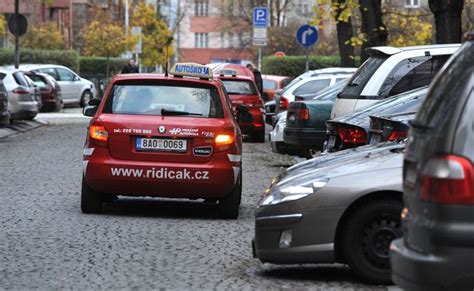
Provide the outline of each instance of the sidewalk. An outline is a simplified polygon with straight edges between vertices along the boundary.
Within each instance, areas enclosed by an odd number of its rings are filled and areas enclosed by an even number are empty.
[[[34,119],[36,120],[17,120],[12,122],[9,126],[4,128],[0,128],[0,139],[19,133],[28,131],[42,126],[48,124],[48,122],[40,120]]]

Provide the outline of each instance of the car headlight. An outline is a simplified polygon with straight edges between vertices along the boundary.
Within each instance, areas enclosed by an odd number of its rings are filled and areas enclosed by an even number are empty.
[[[309,195],[313,194],[317,191],[325,186],[330,179],[326,177],[321,177],[311,181],[302,185],[285,185],[281,187],[276,186],[273,190],[267,189],[265,193],[262,198],[258,204],[258,206],[263,206],[272,205],[295,200],[301,199]]]

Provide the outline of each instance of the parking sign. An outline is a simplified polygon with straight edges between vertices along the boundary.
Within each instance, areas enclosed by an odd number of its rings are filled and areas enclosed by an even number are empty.
[[[268,8],[264,7],[255,7],[253,10],[253,26],[256,27],[267,27],[268,25]]]

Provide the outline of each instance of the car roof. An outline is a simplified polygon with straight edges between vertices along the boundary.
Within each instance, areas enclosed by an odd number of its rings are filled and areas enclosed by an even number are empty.
[[[119,74],[113,77],[112,82],[131,80],[159,80],[182,81],[192,83],[210,84],[217,85],[222,83],[215,78],[211,79],[202,79],[194,77],[184,77],[164,76],[163,74],[151,73],[135,73],[131,74]]]
[[[354,73],[357,69],[358,68],[346,67],[329,67],[331,68],[326,68],[314,70],[309,71],[304,73],[297,77],[303,78],[312,77],[320,75],[327,75],[346,74],[350,74]]]
[[[262,74],[262,79],[272,80],[274,81],[278,81],[290,78],[290,77],[287,76],[273,75]]]
[[[45,68],[69,68],[65,66],[53,64],[20,64],[20,68],[23,69],[31,70]]]
[[[452,48],[456,48],[461,46],[461,44],[436,44],[434,45],[410,46],[397,48],[398,47],[386,46],[380,46],[367,48],[366,50],[369,54],[373,54],[380,53],[387,55],[392,55],[400,53],[407,51],[413,51],[417,50],[428,51],[434,49]]]

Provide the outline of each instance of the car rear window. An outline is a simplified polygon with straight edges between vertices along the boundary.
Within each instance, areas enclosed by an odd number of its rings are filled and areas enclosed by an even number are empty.
[[[158,116],[165,115],[165,110],[170,115],[174,115],[184,117],[224,118],[221,101],[216,87],[202,87],[179,85],[126,84],[119,83],[113,87],[108,97],[103,111],[104,113],[121,114],[148,115],[154,115]]]
[[[263,88],[266,90],[271,89],[269,90],[273,90],[277,89],[277,83],[276,81],[266,80],[264,78],[263,83]]]
[[[390,56],[384,55],[375,55],[370,57],[367,61],[362,64],[349,81],[348,84],[338,96],[339,98],[346,99],[358,99],[365,86],[376,71],[388,58]]]
[[[235,80],[222,80],[223,83],[226,90],[228,94],[249,95],[256,95],[257,93],[256,89],[253,83],[254,82],[249,81]]]
[[[326,87],[330,86],[330,79],[321,79],[317,80],[312,80],[305,83],[298,87],[292,94],[296,96],[300,94],[306,94],[315,93]]]
[[[12,74],[14,75],[13,76],[15,80],[15,82],[19,85],[29,87],[30,85],[28,81],[26,80],[25,75],[21,72],[16,72]]]

